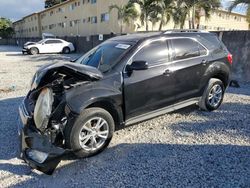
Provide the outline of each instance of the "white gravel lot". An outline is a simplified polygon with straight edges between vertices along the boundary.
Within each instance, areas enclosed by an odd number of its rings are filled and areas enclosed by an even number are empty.
[[[62,161],[53,175],[48,176],[30,168],[20,160],[16,158],[18,147],[17,133],[18,113],[18,107],[23,97],[28,91],[31,78],[40,65],[59,60],[67,60],[77,55],[73,54],[69,57],[61,55],[50,55],[24,56],[18,52],[19,48],[6,46],[0,46],[0,187],[62,187],[99,187],[250,187],[250,84],[241,84],[241,88],[229,88],[223,104],[219,110],[211,113],[199,111],[196,107],[191,107],[138,124],[116,132],[112,141],[107,150],[95,157],[80,160],[70,159]]]

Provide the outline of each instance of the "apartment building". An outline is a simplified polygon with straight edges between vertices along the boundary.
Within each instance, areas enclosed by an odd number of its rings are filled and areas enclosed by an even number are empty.
[[[41,35],[41,31],[40,14],[38,13],[33,13],[33,14],[26,16],[20,20],[17,21],[13,23],[14,28],[16,35],[16,37],[21,37],[19,38],[26,37],[40,37]]]
[[[16,33],[16,37],[41,37],[42,33],[51,33],[59,37],[62,36],[86,36],[100,34],[120,33],[121,23],[119,23],[118,18],[117,11],[113,11],[109,12],[109,6],[114,4],[119,5],[124,5],[129,1],[127,0],[69,0],[44,10],[40,12],[29,15],[13,23]],[[224,10],[214,10],[208,20],[201,13],[200,26],[201,29],[210,30],[248,30],[249,25],[246,19],[246,16],[238,13],[230,13]],[[141,26],[140,20],[132,20],[131,24],[123,26],[123,32],[130,33],[138,31],[145,31],[145,26]],[[163,30],[172,29],[174,28],[174,24],[172,20],[162,28]],[[158,30],[159,26],[159,23],[153,26],[149,21],[149,26],[150,30]],[[187,19],[184,28],[188,28],[188,21]]]

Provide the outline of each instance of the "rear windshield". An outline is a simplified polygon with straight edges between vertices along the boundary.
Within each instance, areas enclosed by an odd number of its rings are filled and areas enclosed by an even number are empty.
[[[75,63],[78,63],[98,68],[101,72],[105,72],[109,70],[115,65],[118,63],[118,62],[128,50],[132,47],[132,43],[128,43],[113,41],[107,41],[94,48],[88,52],[78,59]]]

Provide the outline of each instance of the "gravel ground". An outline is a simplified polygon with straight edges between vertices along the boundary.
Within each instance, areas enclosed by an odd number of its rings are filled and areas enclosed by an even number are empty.
[[[62,161],[53,175],[48,176],[30,168],[20,160],[16,158],[18,147],[17,132],[18,114],[17,109],[23,97],[27,93],[31,78],[37,68],[46,63],[61,60],[67,60],[77,55],[66,56],[60,55],[50,55],[24,56],[17,52],[18,48],[4,46],[0,46],[0,166],[0,187],[74,187],[78,186],[83,187],[199,187],[250,187],[250,88],[250,84],[241,84],[241,88],[229,88],[223,104],[219,110],[211,113],[199,111],[196,107],[191,107],[138,124],[116,132],[112,141],[107,150],[95,157],[80,160],[70,159]]]

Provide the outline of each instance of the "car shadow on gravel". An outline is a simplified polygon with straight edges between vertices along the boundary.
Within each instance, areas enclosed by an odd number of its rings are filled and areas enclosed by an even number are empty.
[[[250,147],[246,146],[228,145],[190,145],[168,144],[158,144],[143,143],[139,144],[121,144],[108,149],[104,152],[94,157],[75,161],[69,164],[57,169],[53,176],[41,175],[33,174],[35,181],[32,179],[13,186],[14,187],[33,187],[37,186],[46,187],[75,187],[77,186],[84,187],[173,187],[247,187],[250,183],[250,163],[249,161]]]
[[[199,145],[171,144],[136,143],[134,144],[120,144],[109,148],[102,153],[94,157],[85,159],[73,160],[73,158],[66,159],[66,165],[60,165],[52,176],[42,175],[33,170],[30,175],[30,179],[12,186],[13,187],[74,187],[78,186],[87,187],[145,187],[161,186],[164,187],[213,187],[247,187],[250,183],[250,146],[226,145],[219,144],[211,145],[203,144]],[[192,123],[182,122],[170,125],[170,128],[176,136],[187,137],[191,135],[185,133],[201,134],[210,131],[220,132],[234,136],[240,136],[249,139],[250,135],[249,117],[250,105],[245,105],[238,103],[224,103],[218,111],[211,113],[194,110],[195,107],[191,107],[175,112],[184,115],[193,114],[204,118],[207,122],[194,122]],[[0,150],[0,171],[5,171],[15,175],[23,176],[28,174],[29,170],[27,164],[20,164],[16,159],[18,148],[17,125],[19,121],[18,114],[18,107],[24,97],[13,98],[0,100],[0,141],[1,145]],[[0,180],[6,178],[2,176]]]
[[[203,118],[206,121],[194,122],[179,122],[175,124],[170,125],[171,130],[175,133],[180,134],[186,135],[191,134],[200,134],[207,133],[210,131],[214,131],[218,133],[225,134],[232,136],[236,136],[243,137],[246,139],[250,139],[250,104],[232,103],[223,103],[219,110],[212,112],[198,111],[200,110],[194,111],[194,107],[189,107],[178,112],[183,115],[185,115],[192,113]]]

